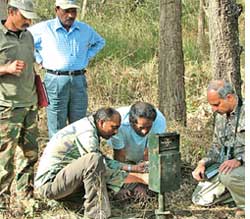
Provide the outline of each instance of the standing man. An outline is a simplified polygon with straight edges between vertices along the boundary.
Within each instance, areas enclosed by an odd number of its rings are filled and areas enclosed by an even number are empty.
[[[49,142],[46,147],[40,161],[35,181],[36,188],[43,197],[63,202],[84,203],[84,219],[93,219],[97,218],[104,219],[108,218],[111,214],[110,209],[109,198],[107,193],[106,182],[108,187],[116,190],[117,193],[124,183],[130,183],[139,182],[147,184],[147,174],[128,174],[126,171],[128,167],[126,165],[110,159],[105,159],[100,150],[100,142],[101,138],[108,139],[113,135],[117,133],[121,120],[120,114],[112,108],[100,108],[95,114],[77,121],[67,126],[54,135]],[[112,169],[105,167],[105,164],[111,167]]]
[[[217,162],[220,164],[218,170],[219,174],[209,181],[211,185],[210,188],[206,188],[206,191],[212,191],[212,188],[216,186],[220,191],[223,185],[228,190],[237,206],[236,217],[237,219],[244,215],[245,203],[245,106],[235,93],[231,85],[227,82],[223,80],[217,80],[210,82],[207,92],[207,97],[208,101],[216,115],[214,134],[212,146],[207,156],[199,161],[198,165],[191,175],[198,181],[202,181],[206,180],[205,175],[205,171],[210,164]],[[217,195],[221,194],[213,194],[209,195],[201,188],[209,183],[200,182],[196,190],[193,195],[192,199],[195,204],[206,205],[210,205],[216,202]],[[208,198],[211,196],[212,199]]]
[[[88,105],[87,84],[85,76],[86,68],[90,59],[94,57],[105,45],[105,40],[87,24],[75,20],[77,15],[77,9],[80,7],[75,4],[76,0],[56,0],[56,5],[55,10],[57,17],[54,19],[39,23],[33,26],[29,29],[34,37],[36,53],[35,54],[37,63],[46,70],[44,82],[46,87],[50,104],[47,108],[47,113],[49,136],[50,138],[59,130],[66,126],[67,122],[71,123],[85,117]]]
[[[148,161],[148,138],[149,134],[162,133],[166,131],[166,120],[162,113],[151,104],[146,102],[137,102],[131,106],[123,107],[117,109],[121,115],[122,119],[121,126],[119,129],[118,134],[112,137],[107,143],[113,148],[114,152],[114,159],[122,162],[126,162],[135,164],[141,161]],[[134,168],[132,165],[131,168],[134,172]]]
[[[16,171],[16,179],[17,193],[20,198],[28,198],[32,196],[33,186],[33,168],[38,156],[37,133],[37,125],[36,121],[37,115],[37,95],[34,80],[33,64],[34,60],[34,47],[33,38],[30,32],[25,29],[31,24],[31,19],[36,18],[36,14],[34,12],[32,0],[10,0],[8,4],[8,15],[7,20],[2,20],[0,24],[0,211],[6,211],[10,200],[10,187],[14,177],[14,157],[17,145],[21,148],[22,153],[17,154],[22,157],[22,160],[18,160]]]

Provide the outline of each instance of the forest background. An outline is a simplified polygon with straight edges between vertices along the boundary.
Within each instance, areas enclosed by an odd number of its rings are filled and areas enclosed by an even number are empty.
[[[131,104],[138,100],[147,101],[159,106],[158,83],[159,24],[159,0],[109,0],[103,1],[99,0],[79,1],[80,6],[83,2],[87,2],[87,10],[83,20],[90,25],[106,39],[106,45],[102,51],[90,62],[86,76],[88,81],[89,104],[88,111],[93,112],[98,108],[104,106],[112,106],[117,107]],[[205,23],[205,36],[204,41],[205,49],[201,50],[197,42],[199,7],[199,1],[195,0],[182,0],[182,30],[185,73],[184,79],[185,83],[187,115],[187,130],[183,127],[178,127],[178,125],[169,123],[168,130],[175,130],[181,128],[180,132],[191,130],[190,138],[187,136],[183,136],[182,147],[182,159],[188,163],[193,164],[205,153],[211,139],[211,133],[201,134],[206,128],[211,130],[212,126],[212,112],[206,100],[206,90],[208,82],[212,79],[210,62],[209,61],[209,40],[207,23]],[[41,21],[55,17],[54,6],[50,0],[36,0],[37,10]],[[243,12],[239,18],[239,33],[240,43],[244,49],[245,41],[245,13]],[[245,77],[245,51],[243,50],[241,57],[241,76],[243,80],[243,95],[244,97]],[[243,11],[245,7],[245,0],[239,0],[235,2],[243,5]],[[77,17],[81,18],[81,12],[79,12]],[[198,135],[196,140],[194,135]]]
[[[89,113],[103,106],[112,106],[117,107],[131,104],[138,100],[150,102],[157,106],[159,105],[158,84],[159,24],[159,0],[146,0],[142,1],[132,0],[89,0],[87,6],[87,10],[83,20],[94,28],[106,41],[106,45],[102,51],[91,61],[87,69],[87,74],[89,101],[89,105],[88,109]],[[209,61],[209,51],[208,26],[205,22],[205,48],[202,53],[197,43],[199,4],[199,0],[182,0],[182,28],[185,74],[185,84],[187,115],[187,126],[183,127],[173,122],[168,122],[167,126],[168,131],[176,131],[180,133],[181,137],[181,148],[182,170],[186,177],[183,182],[180,196],[168,195],[172,201],[169,206],[180,205],[179,208],[187,209],[187,206],[191,205],[190,196],[195,185],[190,176],[192,170],[197,162],[206,152],[211,143],[212,135],[213,121],[212,112],[206,100],[206,90],[208,82],[212,79],[210,62]],[[40,18],[37,22],[55,17],[54,6],[50,0],[36,0],[37,10]],[[44,148],[47,141],[46,116],[44,108],[39,111],[41,131],[39,141],[42,149]],[[239,19],[240,44],[244,47],[245,43],[245,14],[244,10]],[[221,212],[222,215],[230,215],[231,211],[226,208],[222,210],[207,209],[203,209],[206,216],[205,218],[214,218],[214,212]],[[243,95],[244,97],[245,67],[245,52],[243,51],[241,58],[241,74],[243,81]],[[37,208],[41,211],[44,203],[36,203]],[[48,215],[58,214],[58,210],[56,206],[53,212],[42,215],[50,214]],[[243,11],[245,8],[245,4],[244,0],[238,0],[237,2],[243,5]],[[148,209],[157,208],[155,205],[149,205]],[[28,209],[28,214],[34,214],[33,210]],[[129,214],[133,207],[129,210],[124,214]],[[145,216],[145,205],[142,210]],[[203,216],[192,217],[194,218],[204,218]],[[117,218],[125,218],[125,216],[120,216]],[[45,73],[40,71],[42,75]],[[191,179],[191,183],[187,184]],[[84,1],[79,1],[80,4]]]

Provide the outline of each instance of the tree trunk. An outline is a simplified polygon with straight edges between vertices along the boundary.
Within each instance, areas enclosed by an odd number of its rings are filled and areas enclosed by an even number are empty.
[[[80,20],[83,20],[87,12],[87,6],[88,0],[82,0],[81,14],[80,18],[82,19]]]
[[[241,83],[242,85],[240,70],[240,56],[242,49],[239,43],[238,18],[241,12],[241,7],[236,4],[235,0],[210,0],[208,8],[209,26],[210,55],[211,62],[212,72],[214,79],[220,79],[218,78],[226,79],[232,83],[235,87],[236,92],[239,97],[241,97]]]
[[[206,53],[206,47],[205,30],[205,13],[204,8],[205,4],[205,0],[200,0],[199,12],[198,23],[198,28],[197,41],[198,47],[202,56]]]
[[[7,18],[7,1],[5,0],[0,0],[0,20],[3,20]]]
[[[181,13],[181,0],[171,1],[173,0],[160,0],[160,40],[159,63],[159,73],[158,77],[159,85],[159,100],[160,98],[159,107],[164,114],[168,120],[176,121],[186,126],[186,106],[185,99],[184,76],[184,65],[182,45]]]

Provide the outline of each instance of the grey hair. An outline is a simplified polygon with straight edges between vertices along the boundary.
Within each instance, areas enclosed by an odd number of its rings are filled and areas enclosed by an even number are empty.
[[[99,109],[98,109],[94,115],[93,115],[95,123],[96,122],[97,122],[101,120],[106,121],[112,120],[111,119],[114,114],[118,114],[120,116],[119,112],[116,110],[110,107],[104,107]]]
[[[140,118],[145,118],[150,120],[153,121],[156,119],[157,113],[155,108],[152,104],[145,102],[137,102],[131,106],[129,114],[129,119],[130,123],[137,123],[137,119]]]
[[[234,88],[232,86],[228,81],[222,80],[214,80],[210,82],[208,86],[207,91],[213,90],[217,92],[220,98],[225,99],[228,94],[235,94]]]

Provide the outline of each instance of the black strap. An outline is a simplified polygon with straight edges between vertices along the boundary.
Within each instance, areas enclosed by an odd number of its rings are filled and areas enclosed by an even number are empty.
[[[234,139],[235,141],[236,137],[239,121],[240,117],[240,113],[242,105],[243,104],[241,98],[239,98],[238,101],[237,112],[237,116],[236,114],[237,118],[236,122],[235,131]]]
[[[221,161],[225,160],[224,159],[224,155],[226,155],[226,158],[227,160],[232,158],[232,155],[236,140],[237,131],[239,123],[240,115],[242,104],[243,104],[241,99],[239,97],[238,102],[238,103],[236,111],[236,122],[234,136],[234,141],[232,147],[230,146],[225,146],[223,143],[223,147],[221,149]],[[226,121],[224,129],[224,135],[223,139],[225,140],[226,135],[226,131],[227,121]]]
[[[81,70],[69,71],[56,71],[48,69],[46,70],[47,72],[48,73],[60,76],[60,75],[69,76],[74,76],[81,75],[85,74],[86,70],[85,69]]]

